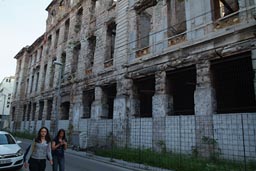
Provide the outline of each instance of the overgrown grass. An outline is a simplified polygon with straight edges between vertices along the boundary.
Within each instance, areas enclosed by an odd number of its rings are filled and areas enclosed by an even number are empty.
[[[26,132],[11,132],[12,135],[16,137],[27,139],[31,139],[30,140],[34,139],[36,135],[28,132],[29,131],[24,131]]]
[[[185,155],[170,153],[157,153],[153,151],[148,149],[144,150],[125,148],[116,148],[112,149],[96,149],[95,154],[100,156],[113,158],[120,159],[125,161],[138,163],[146,165],[179,171],[245,171],[245,166],[247,171],[256,171],[256,161],[249,161],[246,165],[242,162],[238,162],[225,160],[217,160],[213,161],[202,158],[190,156],[191,155]]]

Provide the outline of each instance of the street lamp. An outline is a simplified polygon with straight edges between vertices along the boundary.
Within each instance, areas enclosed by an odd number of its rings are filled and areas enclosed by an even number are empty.
[[[61,84],[62,70],[63,64],[61,62],[55,61],[53,63],[54,65],[58,65],[59,67],[58,83],[57,84],[57,104],[55,108],[55,128],[54,133],[56,136],[58,131],[59,117],[59,110],[61,98],[60,92]]]

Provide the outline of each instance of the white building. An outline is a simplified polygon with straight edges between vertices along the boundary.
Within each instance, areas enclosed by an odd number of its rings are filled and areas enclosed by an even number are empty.
[[[13,76],[9,76],[11,77],[5,77],[0,84],[0,122],[0,128],[2,129],[7,127],[9,122],[8,123],[10,112],[10,108],[12,99],[12,95],[13,91],[15,77]]]

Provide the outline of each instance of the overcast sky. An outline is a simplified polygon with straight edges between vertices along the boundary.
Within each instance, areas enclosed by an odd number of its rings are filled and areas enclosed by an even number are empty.
[[[27,45],[30,45],[39,37],[45,32],[46,26],[47,11],[45,10],[52,0],[0,0],[0,60],[0,83],[4,77],[13,76],[15,75],[16,65],[16,60],[14,57],[21,49]]]

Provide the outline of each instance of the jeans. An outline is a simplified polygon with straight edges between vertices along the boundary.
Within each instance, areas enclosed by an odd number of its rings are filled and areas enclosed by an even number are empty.
[[[65,158],[64,157],[60,157],[56,156],[53,155],[53,163],[52,168],[53,166],[53,171],[58,171],[58,167],[59,167],[59,171],[64,171],[65,169]]]
[[[30,158],[29,163],[29,170],[32,171],[45,171],[46,165],[46,160],[44,159],[38,159]]]

